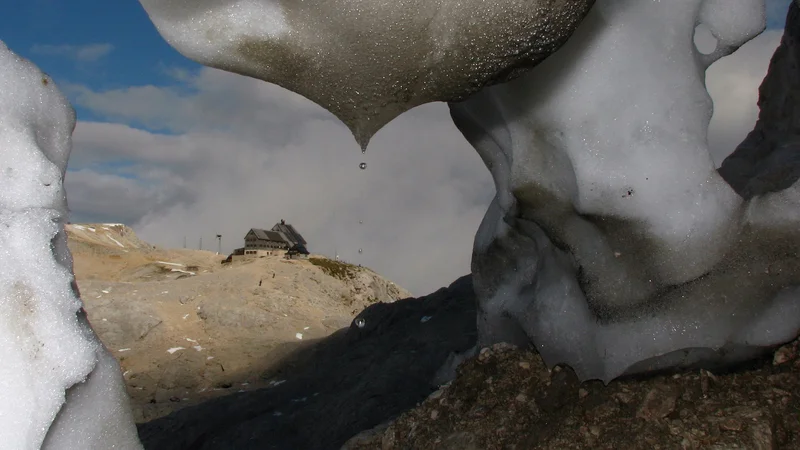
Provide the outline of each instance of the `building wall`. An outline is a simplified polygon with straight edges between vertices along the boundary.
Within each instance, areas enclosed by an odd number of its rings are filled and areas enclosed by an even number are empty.
[[[285,243],[273,242],[275,241],[257,240],[252,239],[245,241],[245,251],[250,250],[276,249],[287,249],[288,245]]]

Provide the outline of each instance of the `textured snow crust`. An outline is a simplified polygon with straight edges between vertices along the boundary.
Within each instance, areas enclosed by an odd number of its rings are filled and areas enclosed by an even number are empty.
[[[771,347],[793,339],[800,329],[800,190],[798,186],[745,201],[717,173],[707,147],[707,130],[713,107],[704,85],[704,70],[715,60],[731,52],[765,29],[764,1],[669,1],[599,0],[565,46],[529,73],[507,84],[489,87],[465,102],[450,104],[454,121],[488,164],[499,192],[476,235],[472,269],[481,310],[479,322],[481,345],[503,340],[535,344],[548,364],[569,363],[582,379],[610,380],[622,374],[684,366],[722,366],[753,357]],[[718,40],[717,49],[705,56],[694,47],[693,30],[703,23]]]
[[[72,261],[68,249],[64,227],[67,211],[63,183],[75,120],[74,111],[50,78],[31,63],[19,57],[0,42],[0,268],[0,306],[3,310],[0,320],[0,380],[0,440],[3,448],[24,449],[54,448],[109,449],[140,449],[118,365],[103,347],[85,319],[72,272]]]
[[[586,13],[594,0],[332,0],[139,0],[165,40],[186,56],[202,64],[250,76],[274,83],[306,97],[330,111],[348,126],[361,146],[365,147],[370,139],[382,126],[405,111],[426,102],[462,99],[485,85],[514,78],[558,48],[569,36]]]

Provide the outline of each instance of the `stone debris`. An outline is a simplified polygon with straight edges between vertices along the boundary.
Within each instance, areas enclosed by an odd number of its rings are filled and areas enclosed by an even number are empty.
[[[782,363],[775,366],[770,359],[741,371],[716,374],[706,370],[615,380],[605,386],[599,380],[580,383],[571,368],[559,366],[550,371],[536,353],[505,344],[480,349],[477,356],[463,363],[451,384],[431,394],[425,402],[390,423],[359,434],[341,447],[346,450],[455,449],[543,449],[552,450],[603,449],[719,450],[740,449],[769,450],[800,448],[800,366]],[[776,351],[776,356],[796,348],[798,340]]]

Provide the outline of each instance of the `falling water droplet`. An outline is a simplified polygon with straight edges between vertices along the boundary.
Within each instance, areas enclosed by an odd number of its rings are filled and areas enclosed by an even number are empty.
[[[358,251],[359,254],[363,253],[363,251],[360,247]]]
[[[359,165],[360,169],[364,170],[365,168],[366,170],[367,164],[365,162],[361,162]]]
[[[361,318],[357,318],[359,319],[356,319],[355,323],[358,328],[364,328],[365,324],[365,319]]]
[[[359,220],[359,224],[363,224],[363,220]]]

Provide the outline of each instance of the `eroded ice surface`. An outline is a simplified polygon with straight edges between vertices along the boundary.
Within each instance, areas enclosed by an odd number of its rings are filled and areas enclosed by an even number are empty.
[[[306,0],[139,0],[162,35],[179,52],[199,63],[269,81],[301,94],[332,112],[350,128],[359,144],[365,147],[373,134],[395,117],[415,106],[432,101],[461,99],[485,85],[514,78],[558,48],[573,31],[595,0]]]
[[[163,36],[184,54],[202,63],[271,81],[309,97],[344,120],[361,143],[391,118],[422,101],[459,98],[495,81],[516,80],[485,88],[461,103],[450,103],[454,121],[481,156],[495,179],[497,194],[476,235],[473,262],[476,292],[480,303],[480,342],[484,345],[501,340],[524,344],[532,341],[549,364],[568,363],[582,377],[609,380],[624,373],[695,364],[726,364],[748,358],[797,335],[800,274],[797,206],[800,202],[798,185],[745,200],[716,172],[707,148],[707,129],[713,106],[704,85],[704,69],[765,29],[764,0],[598,0],[564,47],[526,74],[516,78],[533,64],[517,65],[517,53],[533,35],[533,55],[546,55],[568,36],[584,8],[568,9],[569,2],[346,1],[300,2],[258,0],[140,0]],[[701,54],[692,38],[699,23],[717,39],[716,47]],[[256,24],[233,13],[234,9],[258,10],[265,18]],[[498,58],[509,61],[509,70],[499,69]]]
[[[480,305],[480,340],[483,345],[497,341],[534,342],[548,364],[567,363],[583,378],[611,379],[622,374],[683,365],[723,365],[752,357],[766,348],[795,338],[800,328],[800,193],[797,186],[745,201],[718,174],[709,155],[706,138],[712,105],[704,86],[703,72],[715,59],[726,55],[764,29],[764,4],[762,0],[669,2],[618,0],[599,0],[567,44],[530,73],[507,84],[488,88],[463,103],[451,104],[452,117],[492,170],[498,193],[476,236],[472,266]],[[693,33],[696,23],[705,23],[720,44],[707,56],[694,49]]]
[[[24,449],[77,449],[140,449],[118,365],[101,344],[83,316],[72,272],[72,263],[63,224],[66,219],[66,202],[63,183],[75,120],[74,111],[49,77],[31,63],[18,57],[0,41],[0,268],[0,360],[0,444],[3,448]]]

